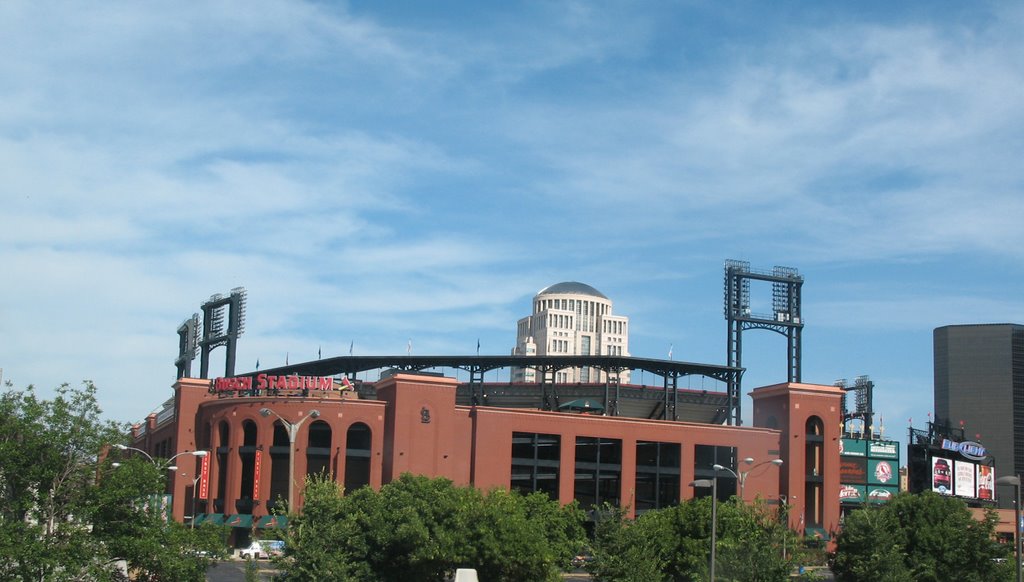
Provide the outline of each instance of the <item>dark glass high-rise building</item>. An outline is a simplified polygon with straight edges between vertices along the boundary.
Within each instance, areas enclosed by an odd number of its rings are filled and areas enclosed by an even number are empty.
[[[980,441],[995,458],[996,476],[1024,474],[1024,326],[1016,324],[976,324],[972,325],[954,325],[936,328],[933,334],[934,364],[934,401],[936,420],[956,427],[963,423],[966,439]],[[1000,507],[1012,507],[1012,490],[1000,491]]]

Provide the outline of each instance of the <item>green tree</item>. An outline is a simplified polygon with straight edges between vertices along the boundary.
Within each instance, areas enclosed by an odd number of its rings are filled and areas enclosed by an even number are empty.
[[[40,399],[31,386],[22,392],[6,385],[0,399],[0,517],[0,579],[29,581],[70,580],[100,581],[117,579],[115,563],[124,559],[133,573],[141,580],[202,580],[209,559],[199,555],[201,550],[224,551],[223,530],[211,529],[190,530],[166,518],[160,511],[145,509],[145,502],[164,490],[164,475],[149,461],[129,460],[115,471],[109,462],[100,463],[99,453],[111,444],[123,441],[128,427],[103,420],[96,399],[96,387],[87,381],[82,388],[60,387],[52,400]]]
[[[368,549],[362,536],[365,532],[358,531],[358,518],[346,509],[352,502],[342,496],[342,486],[332,481],[319,478],[307,479],[304,495],[305,501],[302,515],[290,517],[290,526],[286,534],[285,556],[280,562],[289,579],[299,581],[347,582],[366,579],[371,573],[365,561]]]
[[[604,512],[608,517],[600,521],[595,528],[594,562],[591,571],[598,580],[702,581],[708,578],[711,532],[711,498],[704,498],[689,501],[673,507],[645,513],[632,521],[623,518],[621,510]],[[716,578],[723,581],[766,582],[787,579],[791,568],[789,560],[782,557],[782,542],[788,533],[776,515],[761,504],[749,505],[735,501],[718,504]]]
[[[371,581],[443,580],[458,567],[475,567],[483,580],[555,580],[571,554],[583,543],[582,515],[575,506],[564,508],[546,498],[496,491],[486,495],[471,487],[457,487],[447,480],[405,475],[376,491],[365,487],[345,496],[336,483],[316,478],[308,481],[302,516],[293,516],[282,566],[294,580]]]
[[[1010,580],[1013,576],[1012,564],[995,561],[1007,557],[1007,549],[995,541],[994,533],[997,517],[990,511],[983,520],[975,519],[963,501],[929,492],[920,494],[900,494],[884,505],[857,510],[848,515],[836,540],[837,545],[832,568],[838,580],[849,581],[870,580],[939,582],[954,580],[971,582]]]
[[[137,580],[204,580],[206,570],[214,558],[223,556],[226,545],[227,528],[208,524],[193,529],[169,519],[161,496],[154,493],[164,490],[165,476],[162,468],[144,459],[132,458],[122,462],[117,469],[107,467],[94,490],[93,535],[101,541],[111,559],[125,560]]]
[[[94,506],[90,503],[91,490],[95,482],[97,455],[105,445],[123,439],[125,427],[102,420],[95,396],[96,387],[87,381],[81,389],[61,386],[52,400],[39,399],[31,385],[24,391],[14,391],[8,383],[0,399],[0,505],[0,552],[5,558],[0,564],[0,578],[15,580],[87,579],[102,577],[106,567],[103,548],[89,533]]]
[[[457,536],[462,539],[456,548],[457,565],[475,568],[481,580],[507,581],[534,580],[540,581],[558,579],[561,571],[581,547],[584,539],[583,523],[584,515],[575,504],[564,507],[541,492],[525,496],[516,492],[495,490],[485,495],[476,490],[468,489],[459,513]]]

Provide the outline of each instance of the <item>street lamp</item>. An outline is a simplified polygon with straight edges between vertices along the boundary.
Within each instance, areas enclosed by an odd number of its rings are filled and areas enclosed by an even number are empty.
[[[295,481],[294,468],[295,442],[299,429],[305,421],[311,418],[317,418],[321,415],[317,409],[309,410],[309,415],[294,423],[290,422],[271,409],[267,408],[263,408],[259,410],[259,414],[264,417],[268,417],[272,414],[280,420],[285,427],[287,431],[289,439],[289,476],[288,499],[288,511],[294,511],[294,487]]]
[[[774,459],[754,464],[755,460],[751,457],[747,457],[742,461],[748,465],[753,465],[746,471],[742,471],[738,473],[727,467],[717,464],[713,465],[714,471],[726,471],[735,477],[738,481],[740,489],[740,499],[744,501],[744,494],[745,482],[750,473],[758,467],[771,464],[771,465],[780,466],[785,462],[781,459]]]
[[[201,479],[203,475],[199,475],[193,480],[192,495],[192,512],[190,528],[193,529],[195,528],[197,503],[196,500],[198,495],[196,489],[198,483]]]
[[[173,465],[172,461],[178,457],[186,454],[198,457],[205,457],[210,453],[205,450],[199,450],[197,451],[185,451],[174,455],[166,460],[167,465],[165,470],[177,470],[177,466]],[[161,466],[155,458],[145,451],[141,449],[120,444],[115,444],[115,448],[123,451],[128,450],[139,452],[143,455],[155,466],[159,468]],[[111,465],[116,467],[121,465],[116,462]]]
[[[715,578],[715,564],[717,529],[717,473],[713,479],[702,479],[696,480],[690,483],[691,487],[712,487],[712,505],[711,544],[709,564],[709,578],[710,582],[714,582]]]
[[[996,485],[1010,485],[1014,487],[1015,491],[1015,517],[1014,532],[1016,563],[1016,578],[1017,582],[1022,582],[1022,555],[1021,532],[1021,480],[1019,476],[1004,476],[996,480]]]

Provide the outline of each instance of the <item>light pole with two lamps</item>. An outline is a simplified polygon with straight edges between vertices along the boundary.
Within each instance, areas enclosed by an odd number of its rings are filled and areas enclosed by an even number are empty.
[[[1016,565],[1016,582],[1022,582],[1022,561],[1021,518],[1021,480],[1019,475],[999,477],[996,481],[996,485],[1010,485],[1014,487],[1015,491],[1015,503],[1014,532]]]
[[[289,470],[288,493],[288,512],[294,511],[294,489],[295,479],[294,470],[295,442],[299,429],[303,423],[312,418],[317,418],[321,415],[317,409],[310,410],[307,416],[294,423],[290,422],[274,411],[268,408],[261,408],[258,413],[265,418],[272,414],[278,418],[286,428],[289,439]]]
[[[173,465],[173,461],[178,457],[187,454],[196,457],[205,457],[209,452],[205,450],[198,450],[196,451],[185,451],[174,455],[166,460],[167,465],[163,468],[166,470],[177,470],[177,466]],[[138,452],[145,456],[156,468],[161,468],[161,464],[155,458],[145,451],[141,449],[120,444],[115,444],[115,448],[124,451],[128,450]],[[115,462],[110,465],[116,468],[121,463]]]
[[[746,471],[737,472],[725,466],[717,464],[713,465],[713,468],[716,472],[723,471],[727,472],[737,479],[739,486],[739,495],[741,500],[745,500],[744,495],[745,483],[747,478],[753,470],[761,466],[770,465],[780,466],[785,462],[781,459],[774,459],[754,464],[755,460],[751,457],[747,457],[742,461],[748,465],[753,465]]]
[[[743,460],[747,465],[753,465],[749,470],[738,473],[722,465],[716,464],[712,466],[714,474],[712,479],[699,479],[690,483],[691,487],[712,487],[711,545],[709,563],[709,582],[715,582],[715,569],[717,538],[717,487],[718,475],[719,471],[725,471],[737,478],[740,488],[740,499],[743,500],[745,482],[750,473],[759,466],[770,464],[778,466],[783,464],[783,459],[775,459],[754,464],[754,458],[748,457]]]
[[[176,454],[166,460],[167,465],[162,468],[167,471],[175,471],[179,468],[172,462],[178,457],[184,455],[191,455],[199,458],[206,457],[210,451],[202,450],[184,451]],[[134,451],[140,453],[146,457],[157,469],[161,469],[161,463],[151,455],[142,449],[121,444],[117,444],[113,446],[122,451]],[[194,487],[193,485],[192,520],[192,526],[194,529],[195,513],[195,508]],[[110,465],[115,468],[119,467],[122,463],[114,462]]]

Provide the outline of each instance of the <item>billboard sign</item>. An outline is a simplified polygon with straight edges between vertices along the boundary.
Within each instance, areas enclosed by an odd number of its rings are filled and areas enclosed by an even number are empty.
[[[947,439],[943,439],[941,443],[941,448],[945,450],[956,452],[968,459],[978,461],[983,461],[987,456],[987,452],[984,446],[976,442],[970,441],[958,442]]]
[[[867,460],[860,458],[840,458],[840,464],[839,468],[840,476],[840,483],[847,484],[863,484],[867,482]]]
[[[976,479],[977,465],[966,461],[954,460],[954,492],[956,496],[972,498],[976,496]]]
[[[950,460],[934,456],[931,460],[931,479],[932,491],[936,492],[943,495],[953,495],[952,474],[952,469]]]
[[[899,492],[898,487],[870,486],[867,489],[867,498],[870,503],[883,503],[888,501]]]
[[[898,483],[898,470],[894,461],[887,460],[869,459],[867,468],[868,470],[868,482],[873,484],[888,485],[892,485]]]
[[[872,458],[899,459],[899,443],[895,441],[869,441],[867,449],[868,457]]]
[[[848,503],[861,504],[867,499],[866,485],[853,485],[845,484],[840,486],[839,494],[840,502],[843,503]]]
[[[976,479],[977,485],[977,498],[982,500],[995,501],[994,491],[995,477],[995,471],[993,466],[977,465],[977,475]]]
[[[860,439],[841,438],[840,441],[840,456],[859,457],[865,457],[867,453],[867,441]]]

